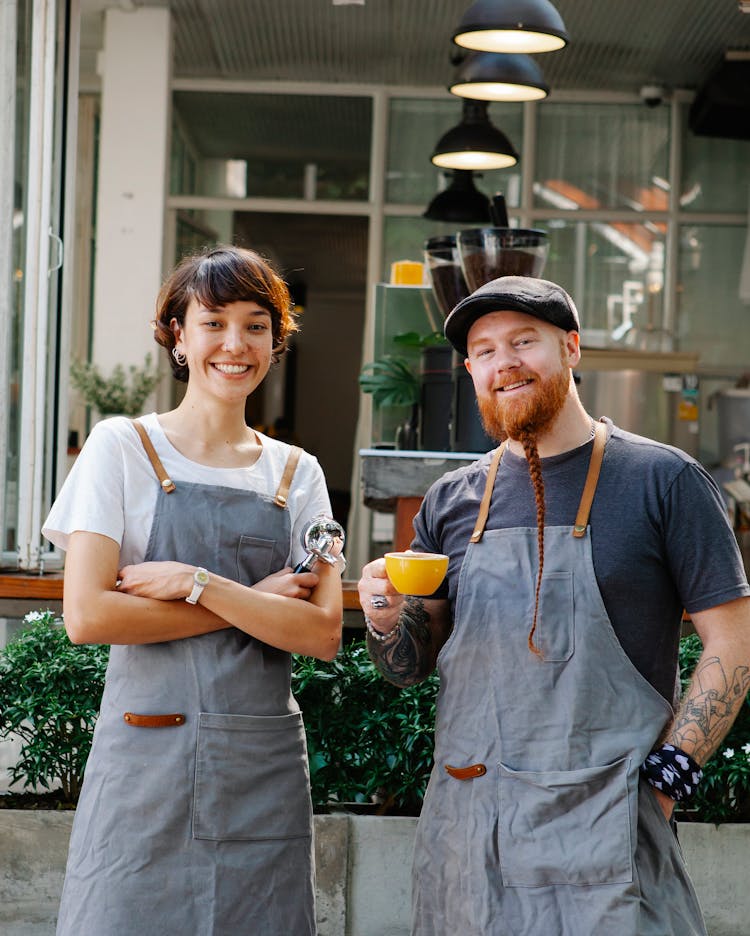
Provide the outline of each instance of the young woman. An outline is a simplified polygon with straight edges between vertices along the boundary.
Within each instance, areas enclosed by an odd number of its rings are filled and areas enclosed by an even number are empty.
[[[315,933],[311,806],[302,716],[290,690],[291,652],[333,659],[339,646],[342,615],[340,576],[336,567],[318,562],[313,572],[292,572],[305,553],[300,537],[312,517],[331,513],[323,473],[314,457],[246,427],[245,400],[261,383],[295,327],[287,286],[257,253],[233,247],[219,247],[181,262],[166,282],[158,299],[155,338],[168,352],[176,378],[188,382],[184,398],[175,410],[134,421],[118,417],[96,424],[45,523],[44,536],[67,551],[64,598],[64,623],[73,642],[112,644],[104,696],[73,829],[57,936],[109,936],[264,933],[270,936]]]

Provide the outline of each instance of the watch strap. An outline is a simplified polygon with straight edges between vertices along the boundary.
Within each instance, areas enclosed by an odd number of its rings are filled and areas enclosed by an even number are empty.
[[[195,605],[198,601],[209,581],[209,576],[206,569],[200,567],[195,570],[192,589],[190,594],[185,598],[186,602]]]

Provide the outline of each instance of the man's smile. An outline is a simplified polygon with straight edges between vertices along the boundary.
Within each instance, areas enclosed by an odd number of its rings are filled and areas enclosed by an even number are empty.
[[[522,380],[513,382],[496,388],[499,392],[506,392],[514,390],[528,385],[534,382],[532,378],[527,378]]]

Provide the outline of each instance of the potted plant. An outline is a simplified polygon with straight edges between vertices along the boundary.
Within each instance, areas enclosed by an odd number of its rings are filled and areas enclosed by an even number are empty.
[[[395,407],[410,407],[410,413],[396,431],[396,448],[421,448],[446,451],[450,448],[449,417],[451,406],[451,347],[441,332],[436,331],[425,335],[412,331],[393,336],[393,344],[405,352],[405,356],[387,354],[363,366],[359,380],[362,391],[373,395],[373,402],[376,408]]]
[[[71,365],[70,375],[73,386],[81,393],[86,403],[94,408],[100,416],[123,415],[134,417],[140,415],[144,402],[157,385],[161,377],[150,353],[145,356],[143,367],[131,365],[126,368],[120,364],[115,365],[109,376],[104,376],[95,363],[76,361]]]
[[[420,395],[419,379],[413,368],[405,358],[389,354],[364,365],[359,377],[359,383],[363,392],[372,395],[374,405],[377,409],[396,408],[408,408],[407,415],[400,414],[396,417],[402,421],[395,431],[395,444],[398,449],[413,449],[417,447],[417,439],[418,407]]]
[[[20,751],[16,763],[9,768],[12,782],[22,784],[27,793],[0,797],[3,806],[14,808],[22,805],[67,804],[71,806],[77,801],[99,709],[108,655],[108,647],[96,645],[75,645],[70,642],[59,617],[49,610],[27,613],[23,631],[0,652],[0,740],[20,739]],[[40,787],[50,793],[40,796],[35,791]]]

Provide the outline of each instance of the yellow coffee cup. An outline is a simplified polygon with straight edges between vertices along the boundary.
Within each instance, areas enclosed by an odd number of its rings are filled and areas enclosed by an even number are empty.
[[[443,580],[447,570],[449,557],[443,554],[410,552],[390,552],[385,555],[386,571],[389,579],[396,590],[403,594],[425,596],[433,594]]]

